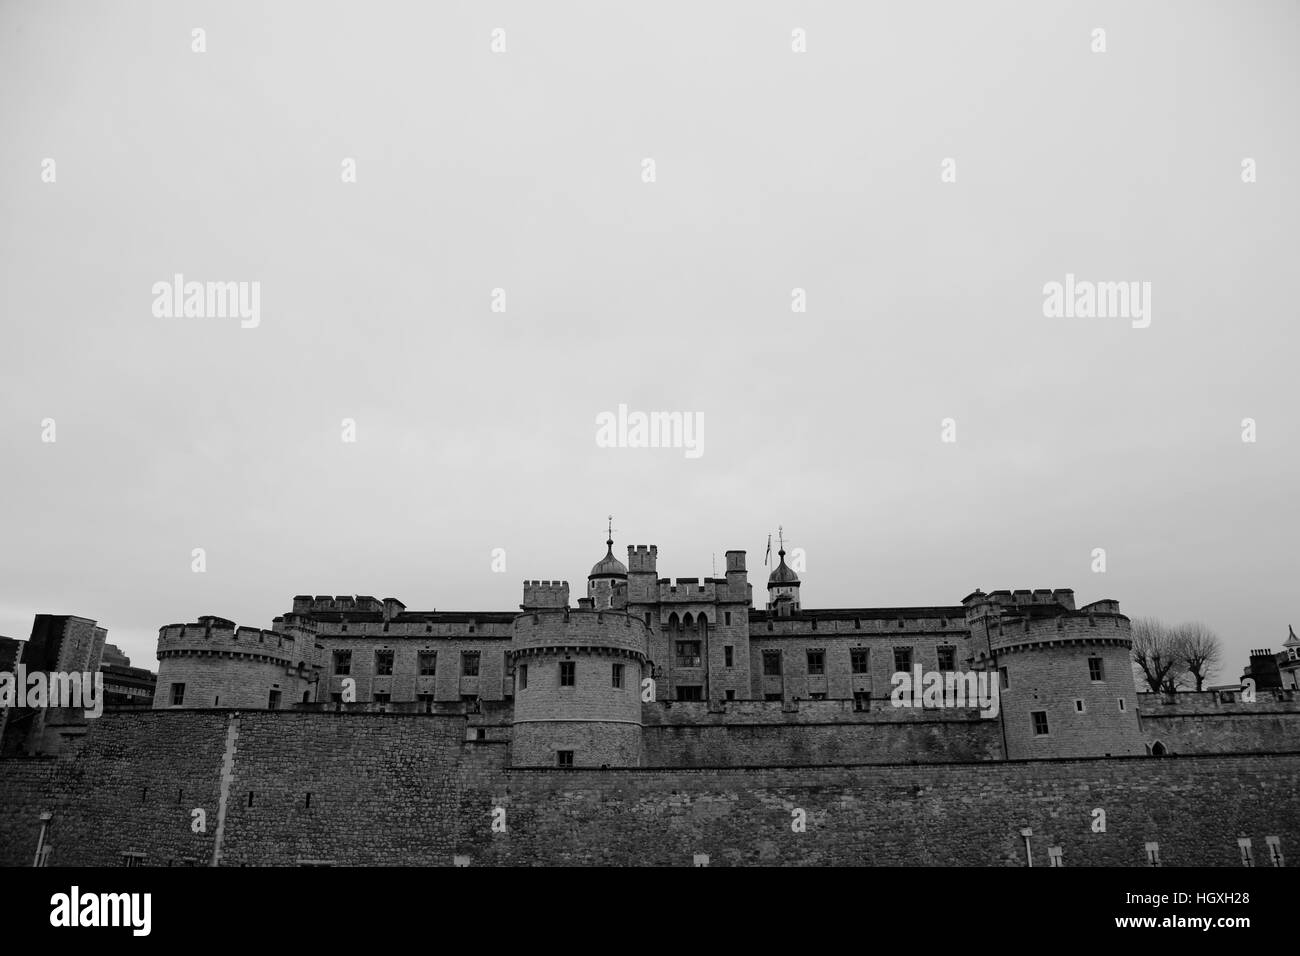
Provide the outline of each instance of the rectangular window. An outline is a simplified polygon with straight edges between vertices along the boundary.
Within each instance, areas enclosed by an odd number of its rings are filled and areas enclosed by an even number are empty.
[[[703,701],[703,690],[702,685],[678,685],[676,688],[676,700],[682,702]]]
[[[333,660],[334,674],[339,675],[346,675],[350,674],[350,669],[352,654],[351,650],[337,650],[333,652]]]
[[[734,689],[728,689],[726,692],[726,699],[730,701],[735,699],[735,693]]]
[[[391,694],[386,692],[373,693],[372,698],[373,702],[379,704],[386,704],[390,702],[391,698]]]
[[[676,663],[677,667],[701,667],[701,642],[697,641],[675,641]]]
[[[1033,711],[1031,714],[1033,725],[1034,734],[1039,736],[1048,734],[1048,723],[1046,711]]]
[[[724,612],[724,623],[726,626],[730,626],[732,622],[731,619],[731,613],[731,611]]]
[[[390,650],[380,650],[375,652],[375,673],[379,676],[391,676],[393,672],[394,651]]]
[[[1007,667],[999,667],[1000,681],[1002,690],[1005,690],[1009,688],[1009,673]]]
[[[901,672],[910,671],[912,667],[912,647],[894,647],[894,668],[895,672]]]
[[[1117,698],[1119,711],[1124,712],[1126,709],[1126,701],[1122,698]]]
[[[645,623],[647,627],[651,626],[651,612],[646,611],[644,615],[645,619]]]
[[[612,666],[612,687],[617,688],[623,688],[624,664],[615,662]]]
[[[870,711],[871,695],[870,691],[856,691],[854,694],[854,710],[859,712]]]
[[[1084,701],[1081,699],[1075,699],[1074,703],[1075,707],[1077,713],[1085,713],[1085,708]]]
[[[281,700],[281,691],[273,689],[269,692],[268,709],[271,710],[276,710],[279,708]]]
[[[178,706],[183,704],[185,687],[185,683],[173,683],[171,686],[171,705]]]
[[[955,654],[956,648],[953,646],[941,646],[937,648],[938,666],[938,670],[947,672],[956,670],[955,665]]]
[[[809,695],[811,700],[817,701],[820,700],[825,700],[827,695],[823,692],[814,692]]]
[[[572,768],[574,764],[574,752],[571,750],[557,750],[557,766],[560,767]]]
[[[520,690],[528,688],[528,664],[520,664],[516,670],[518,686]]]
[[[808,650],[807,657],[808,674],[814,676],[825,675],[825,654],[824,650]]]
[[[562,661],[560,664],[560,686],[576,686],[576,662],[570,661]]]
[[[342,703],[342,694],[339,692],[332,692],[330,695],[330,701],[333,703]]]
[[[466,651],[461,653],[461,675],[465,677],[477,677],[479,674],[480,656],[480,652],[476,651]]]
[[[765,693],[764,698],[767,701],[771,702],[778,701],[782,701],[782,695],[779,693]]]
[[[764,651],[762,656],[763,664],[763,672],[764,676],[781,676],[781,655],[780,651]],[[780,699],[780,695],[777,695],[777,699]]]
[[[853,648],[851,651],[851,671],[855,674],[864,674],[869,672],[869,652],[867,648]]]
[[[730,645],[724,645],[724,667],[734,667],[734,647]]]
[[[417,695],[417,700],[420,704],[420,710],[425,713],[433,713],[434,694],[422,693]]]
[[[1104,678],[1103,659],[1099,657],[1089,657],[1088,662],[1090,680],[1095,681],[1102,681]]]
[[[437,656],[436,652],[430,651],[421,651],[418,657],[419,676],[436,676],[436,664]]]

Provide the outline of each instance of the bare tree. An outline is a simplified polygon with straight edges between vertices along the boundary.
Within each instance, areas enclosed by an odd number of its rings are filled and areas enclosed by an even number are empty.
[[[1152,693],[1174,693],[1187,676],[1187,667],[1183,657],[1180,640],[1172,629],[1152,617],[1133,620],[1131,629],[1132,647],[1132,659],[1139,677]]]
[[[1185,671],[1193,677],[1195,682],[1195,690],[1202,690],[1205,682],[1216,670],[1222,659],[1222,649],[1220,639],[1210,628],[1198,622],[1188,622],[1171,629],[1171,633]]]

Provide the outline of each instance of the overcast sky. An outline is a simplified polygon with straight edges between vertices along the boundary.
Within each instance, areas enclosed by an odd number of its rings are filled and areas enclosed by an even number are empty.
[[[747,549],[756,603],[764,602],[763,545],[779,524],[807,556],[802,599],[808,607],[952,605],[973,589],[1072,587],[1080,603],[1114,597],[1128,615],[1204,621],[1225,639],[1230,681],[1253,646],[1279,648],[1297,614],[1299,431],[1297,421],[1298,7],[1293,3],[436,3],[0,3],[0,634],[27,638],[35,612],[94,617],[136,664],[154,668],[157,628],[210,613],[264,628],[300,593],[393,595],[413,609],[515,609],[523,578],[567,578],[579,597],[613,512],[616,544],[658,544],[661,576],[709,576],[727,549]],[[1150,327],[1121,318],[1045,318],[1043,286],[1073,273],[1080,280],[1151,282]],[[597,447],[595,417],[619,406],[704,416],[703,451]],[[189,281],[260,282],[260,320],[155,317],[153,285],[180,273]],[[791,312],[793,288],[806,289],[807,312]],[[942,419],[955,420],[957,442],[941,442]],[[206,30],[206,53],[192,52],[192,29]],[[192,572],[192,549],[206,549],[206,572]],[[941,182],[943,159],[955,159],[956,182]],[[806,30],[806,53],[792,51],[792,30]],[[356,442],[342,441],[342,419],[356,420]],[[492,549],[505,548],[505,573],[492,571]]]

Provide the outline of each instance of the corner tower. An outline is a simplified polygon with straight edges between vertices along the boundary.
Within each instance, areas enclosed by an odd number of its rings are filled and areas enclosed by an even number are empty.
[[[616,608],[626,608],[628,598],[628,568],[612,554],[612,519],[611,515],[607,541],[607,554],[593,566],[588,578],[587,596],[592,602],[592,607],[598,610]]]
[[[782,530],[779,542],[779,565],[770,573],[767,585],[768,595],[767,609],[774,617],[788,617],[800,610],[800,581],[797,573],[786,565]]]
[[[516,616],[511,657],[515,675],[511,764],[520,767],[639,767],[642,749],[642,729],[640,687],[646,658],[647,629],[644,622],[620,610],[585,608],[573,610],[566,607],[539,609]]]

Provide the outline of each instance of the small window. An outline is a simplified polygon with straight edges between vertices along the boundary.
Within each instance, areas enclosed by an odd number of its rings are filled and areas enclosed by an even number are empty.
[[[479,674],[480,656],[480,652],[476,651],[464,651],[461,656],[461,674],[465,677],[477,677]]]
[[[644,615],[645,623],[647,627],[651,626],[651,612],[646,611]]]
[[[281,691],[274,689],[269,692],[268,706],[268,710],[275,710],[279,709],[281,698]]]
[[[337,675],[346,675],[350,674],[350,669],[352,654],[351,650],[337,650],[333,652],[333,672]]]
[[[393,672],[394,651],[390,650],[380,650],[375,652],[375,671],[377,676],[391,676]]]
[[[418,656],[418,664],[420,676],[436,676],[436,669],[437,653],[433,651],[421,651]]]
[[[183,704],[185,688],[185,683],[173,683],[171,686],[171,702],[172,706],[179,706]]]
[[[726,626],[730,626],[732,622],[731,617],[731,612],[727,610],[724,614],[724,623]]]
[[[855,617],[854,624],[854,629],[861,629],[861,620],[856,618]]]
[[[1005,690],[1009,688],[1009,675],[1008,668],[1004,666],[998,668],[999,670],[1001,689]]]
[[[826,700],[827,695],[823,692],[811,692],[809,695],[810,699],[815,701]]]
[[[956,648],[953,646],[940,646],[937,648],[938,666],[938,670],[946,672],[955,671],[955,656]]]
[[[724,666],[729,668],[734,666],[734,647],[730,645],[724,645]]]
[[[1085,713],[1085,705],[1083,699],[1075,699],[1074,702],[1076,713]]]
[[[572,768],[574,765],[574,751],[570,750],[557,750],[557,766],[564,768]]]
[[[765,693],[764,697],[765,701],[773,702],[782,700],[782,695],[779,693]]]
[[[611,679],[613,688],[623,688],[624,667],[625,665],[621,663],[614,663],[612,666],[612,675]]]
[[[122,861],[122,865],[129,868],[142,867],[144,864],[145,854],[137,852],[125,852],[121,854]]]
[[[1104,677],[1103,659],[1099,657],[1089,657],[1088,662],[1090,680],[1095,681],[1102,681]]]
[[[894,647],[894,665],[895,672],[906,672],[912,669],[912,647]]]
[[[391,694],[386,692],[377,692],[372,695],[372,699],[374,703],[384,705],[388,704],[391,699]]]
[[[774,676],[779,677],[781,674],[781,655],[780,651],[763,651],[762,662],[763,660],[763,672],[764,676]],[[779,693],[776,699],[780,699]]]
[[[570,661],[562,661],[560,664],[560,686],[576,686],[576,662]]]
[[[433,713],[434,694],[422,693],[417,695],[417,700],[421,705],[421,711],[425,713]]]
[[[1033,725],[1033,731],[1036,736],[1049,735],[1047,713],[1044,711],[1033,711],[1031,714]]]
[[[526,689],[528,685],[528,664],[520,664],[516,671],[518,680],[518,686],[520,690]]]
[[[1126,703],[1124,698],[1117,698],[1118,705],[1118,709],[1122,712],[1126,711]]]
[[[735,689],[728,689],[726,692],[726,699],[730,701],[735,699]]]
[[[703,689],[702,685],[679,685],[675,688],[677,701],[682,702],[698,702],[703,700]]]
[[[869,653],[867,648],[853,648],[850,653],[851,657],[851,671],[855,674],[864,674],[869,672]]]
[[[808,650],[807,657],[808,674],[811,676],[819,676],[825,674],[825,654],[824,650]]]
[[[856,691],[853,696],[854,702],[854,710],[860,712],[870,711],[871,693],[868,691]]]
[[[675,645],[676,655],[676,666],[681,667],[701,667],[701,641],[676,641]]]

